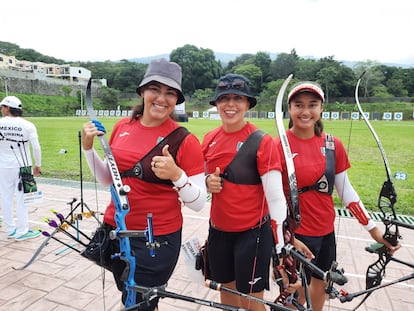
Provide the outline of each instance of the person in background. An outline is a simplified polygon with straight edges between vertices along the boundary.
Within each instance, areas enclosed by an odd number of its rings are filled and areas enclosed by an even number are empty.
[[[288,111],[290,115],[289,129],[287,135],[291,151],[294,156],[294,163],[299,195],[299,203],[301,218],[301,222],[295,233],[297,239],[301,241],[308,247],[315,257],[312,262],[324,271],[328,271],[336,257],[336,246],[334,228],[335,213],[332,192],[334,187],[343,203],[370,234],[373,239],[386,245],[393,254],[401,245],[391,246],[389,242],[384,240],[382,232],[377,228],[375,223],[369,216],[359,196],[350,183],[347,174],[350,164],[344,146],[340,140],[325,133],[320,117],[323,110],[324,92],[316,82],[303,81],[294,85],[288,95]],[[322,311],[326,297],[325,288],[326,284],[319,276],[306,270],[312,305],[314,311]],[[289,185],[287,177],[286,164],[284,157],[282,157],[283,177],[284,190],[287,198],[289,197]],[[279,152],[283,152],[281,141],[278,137],[276,141]],[[302,288],[299,295],[299,301],[303,304],[305,300]]]
[[[182,71],[178,64],[161,59],[151,61],[142,80],[137,89],[137,93],[142,97],[142,103],[134,108],[130,118],[123,118],[115,124],[110,137],[109,143],[124,184],[130,186],[131,190],[127,195],[131,210],[126,216],[126,227],[130,230],[145,230],[147,226],[147,214],[152,212],[154,238],[161,246],[155,250],[156,256],[152,258],[146,244],[146,238],[130,238],[131,248],[136,257],[135,280],[138,286],[151,287],[165,285],[172,274],[177,262],[181,245],[183,218],[181,210],[184,205],[196,211],[202,210],[206,202],[207,194],[204,179],[204,162],[200,144],[197,138],[173,120],[175,106],[184,102],[184,96],[181,89]],[[83,149],[89,166],[92,172],[103,185],[110,185],[112,180],[106,159],[102,160],[93,147],[94,136],[105,134],[105,130],[99,121],[95,120],[83,125]],[[112,200],[104,214],[104,223],[115,228],[116,224],[114,218],[116,211]],[[151,300],[149,306],[144,302],[139,310],[157,310],[158,298]],[[114,273],[118,288],[123,290],[123,302],[125,303],[126,293],[119,273]],[[141,295],[137,293],[137,303],[143,301]]]
[[[227,74],[219,79],[214,98],[209,104],[216,106],[222,122],[221,126],[205,134],[202,144],[202,148],[206,164],[206,183],[208,191],[212,193],[209,233],[207,243],[207,258],[212,280],[228,288],[263,299],[265,289],[269,289],[269,267],[272,250],[276,244],[276,252],[280,254],[283,244],[282,224],[286,217],[287,208],[282,186],[280,159],[273,138],[266,134],[256,136],[258,128],[244,119],[246,112],[257,104],[256,99],[250,93],[249,82],[243,75]],[[220,291],[221,303],[255,310],[265,310],[264,304],[246,299],[225,291]],[[235,158],[246,154],[250,155],[245,159]]]
[[[32,171],[34,176],[38,176],[41,172],[41,148],[36,127],[33,123],[23,118],[23,112],[21,100],[15,96],[7,96],[0,102],[2,117],[0,120],[0,154],[1,158],[0,165],[0,189],[3,217],[7,238],[19,241],[35,238],[40,236],[40,230],[29,230],[29,217],[27,208],[24,203],[24,194],[23,185],[20,173],[20,167],[32,167],[32,159],[29,144],[31,146],[35,163]],[[17,226],[14,218],[13,199],[16,193],[16,206]]]

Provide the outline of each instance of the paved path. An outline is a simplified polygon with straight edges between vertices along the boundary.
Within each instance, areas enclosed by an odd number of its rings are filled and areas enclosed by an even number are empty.
[[[62,311],[101,310],[115,311],[120,309],[119,303],[120,295],[117,290],[112,276],[82,257],[76,252],[53,240],[44,248],[34,263],[24,270],[14,270],[27,262],[45,238],[43,236],[35,239],[19,242],[7,239],[4,228],[0,228],[0,311],[18,311],[22,310],[41,311],[57,310]],[[340,264],[344,269],[350,281],[343,287],[350,293],[364,289],[366,267],[375,261],[377,255],[367,253],[364,248],[372,242],[368,235],[355,219],[337,218],[336,225],[338,236],[338,255]],[[75,204],[80,202],[80,187],[75,183],[39,179],[39,189],[44,192],[43,202],[29,206],[31,227],[38,227],[49,232],[54,231],[41,219],[45,217],[54,218],[51,208],[66,215],[70,212],[69,202],[76,198]],[[374,292],[359,310],[414,310],[414,280],[388,287]],[[175,293],[219,302],[218,292],[205,288],[200,274],[187,264],[184,256],[180,256],[178,265],[168,285],[167,290]],[[206,238],[208,225],[209,204],[199,214],[184,207],[184,218],[183,241],[195,237],[202,241]],[[103,211],[111,195],[105,189],[99,188],[95,191],[94,187],[88,184],[83,187],[84,201],[91,210]],[[160,302],[160,311],[197,310],[204,311],[216,309],[180,300],[165,298]],[[414,263],[414,233],[402,228],[403,247],[397,254],[397,258]],[[388,265],[385,282],[413,273],[413,269],[393,262]],[[338,300],[331,300],[326,305],[326,310],[352,310],[362,298],[355,298],[352,302],[342,303]],[[96,220],[84,217],[78,224],[83,231],[91,233],[96,226]],[[272,286],[272,290],[266,293],[266,299],[273,301],[278,292],[276,286]],[[55,236],[69,243],[74,243],[61,232]],[[78,245],[74,245],[77,249],[83,249]],[[81,212],[79,207],[74,213]]]

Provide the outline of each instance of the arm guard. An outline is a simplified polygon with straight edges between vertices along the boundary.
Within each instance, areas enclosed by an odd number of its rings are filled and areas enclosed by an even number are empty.
[[[358,221],[359,223],[365,227],[368,231],[372,229],[376,226],[372,219],[369,216],[364,206],[361,201],[357,202],[350,202],[347,206],[347,207]]]

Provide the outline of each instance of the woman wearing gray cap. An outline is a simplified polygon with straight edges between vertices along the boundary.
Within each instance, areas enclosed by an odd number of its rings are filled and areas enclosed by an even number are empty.
[[[206,276],[226,287],[263,299],[265,289],[269,289],[269,265],[273,246],[276,253],[280,253],[283,245],[282,223],[286,217],[286,202],[282,190],[281,167],[278,153],[272,137],[260,131],[252,124],[244,119],[245,113],[256,105],[256,98],[250,94],[249,82],[243,75],[229,74],[220,78],[211,104],[217,107],[222,122],[221,126],[205,135],[202,145],[207,171],[206,183],[208,191],[212,193],[212,199],[210,217],[210,226],[207,244],[207,257],[210,273]],[[245,299],[222,290],[220,294],[222,303],[254,310],[265,310],[264,305],[255,301]]]
[[[126,225],[128,230],[145,230],[147,226],[147,214],[152,212],[154,238],[161,246],[155,250],[156,256],[152,257],[147,247],[145,238],[130,238],[131,247],[136,257],[135,280],[138,286],[151,287],[165,285],[172,274],[177,262],[181,245],[181,235],[183,220],[181,209],[183,205],[197,211],[204,207],[207,196],[204,180],[204,160],[198,139],[173,120],[172,116],[176,105],[184,102],[184,96],[181,89],[182,70],[178,64],[162,59],[157,59],[150,63],[142,81],[136,91],[142,98],[142,104],[135,107],[130,118],[123,118],[115,124],[109,142],[124,183],[132,188],[128,195],[131,210],[126,217]],[[85,123],[83,130],[83,147],[90,168],[100,182],[105,185],[110,185],[112,181],[108,165],[100,159],[93,147],[94,136],[102,134],[103,128],[99,121]],[[112,200],[105,212],[104,223],[116,228],[114,204]],[[139,310],[155,310],[158,304],[158,298],[149,301],[149,305],[143,303]],[[121,271],[118,274],[114,268],[114,275],[118,288],[123,290],[123,302],[126,294],[121,279]],[[137,294],[137,302],[142,301],[141,295]]]

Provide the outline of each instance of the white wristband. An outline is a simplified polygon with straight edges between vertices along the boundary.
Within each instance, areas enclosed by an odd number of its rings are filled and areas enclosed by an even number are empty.
[[[174,186],[175,186],[174,188],[178,191],[182,189],[184,187],[189,183],[189,179],[186,173],[182,170],[182,173],[180,177],[177,181],[173,182]]]

